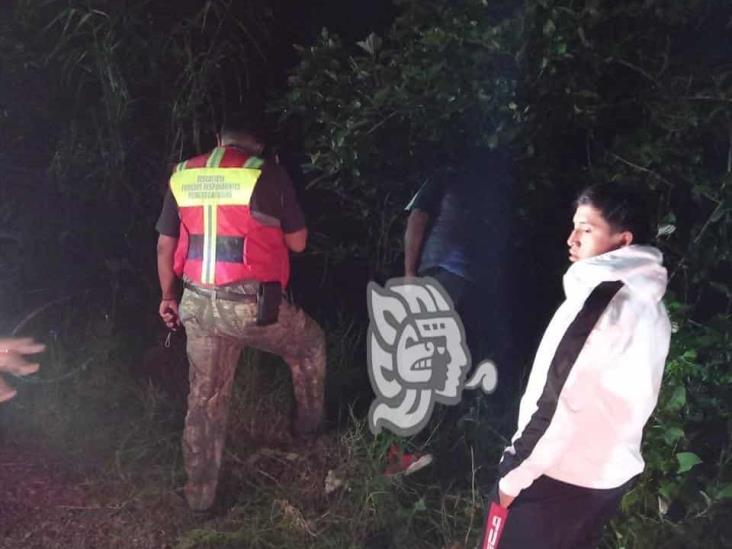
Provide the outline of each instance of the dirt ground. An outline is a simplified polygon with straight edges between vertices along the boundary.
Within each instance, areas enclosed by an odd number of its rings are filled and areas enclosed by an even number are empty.
[[[41,449],[11,444],[0,447],[0,547],[5,548],[130,548],[159,548],[172,547],[180,531],[202,520],[188,510],[182,497],[174,492],[166,494],[144,493],[121,481],[114,481],[109,484],[91,481],[89,476],[76,473],[71,465]]]
[[[200,527],[224,529],[235,520],[236,509],[227,509],[227,501],[231,503],[242,486],[240,476],[263,475],[278,483],[298,482],[300,488],[311,493],[313,506],[323,505],[323,480],[330,465],[328,441],[320,441],[317,447],[294,452],[284,449],[262,448],[252,453],[245,462],[224,464],[218,502],[212,511],[204,514],[191,512],[186,505],[181,489],[166,490],[154,485],[146,486],[143,482],[103,477],[103,472],[75,472],[79,468],[46,450],[17,443],[4,444],[0,449],[0,548],[46,549],[51,548],[116,548],[145,549],[174,547],[182,533]]]

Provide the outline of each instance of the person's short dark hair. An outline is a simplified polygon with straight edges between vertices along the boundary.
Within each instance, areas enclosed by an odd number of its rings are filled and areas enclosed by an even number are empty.
[[[630,231],[633,235],[633,244],[649,244],[653,238],[651,209],[648,197],[636,188],[624,184],[610,183],[599,183],[586,188],[578,195],[574,206],[588,205],[597,209],[615,232]]]
[[[267,144],[269,135],[265,119],[262,114],[244,110],[232,110],[224,113],[220,129],[221,135],[227,135],[246,134],[253,137],[262,144]]]

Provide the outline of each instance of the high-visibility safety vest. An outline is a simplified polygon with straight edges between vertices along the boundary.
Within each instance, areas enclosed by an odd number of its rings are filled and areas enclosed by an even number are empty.
[[[262,282],[278,281],[286,288],[289,277],[289,255],[280,226],[268,226],[253,218],[250,211],[250,199],[261,173],[263,160],[232,147],[218,147],[208,154],[199,156],[178,164],[170,180],[170,189],[177,203],[180,219],[180,234],[174,257],[174,269],[177,275],[197,284],[210,285],[222,285],[245,280],[256,280]]]

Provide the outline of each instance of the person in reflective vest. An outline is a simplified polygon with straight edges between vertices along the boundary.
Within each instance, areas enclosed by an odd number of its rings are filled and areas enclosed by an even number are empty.
[[[262,282],[277,281],[286,288],[289,276],[288,250],[281,224],[267,222],[252,215],[250,202],[255,186],[261,177],[264,160],[256,156],[246,156],[246,152],[231,145],[227,147],[218,147],[212,152],[181,163],[177,166],[170,183],[171,192],[178,206],[181,227],[174,258],[174,270],[178,277],[185,276],[190,282],[202,285],[223,285],[247,279],[254,279]],[[300,248],[300,242],[296,242],[296,248]]]
[[[322,427],[324,411],[325,344],[323,331],[312,318],[282,295],[290,277],[289,252],[303,252],[307,241],[307,228],[288,173],[275,162],[261,157],[265,141],[248,119],[231,116],[221,129],[215,150],[179,163],[174,170],[156,228],[159,233],[157,249],[159,277],[162,295],[158,313],[171,330],[182,324],[186,331],[190,389],[183,438],[184,460],[188,478],[184,493],[192,510],[207,510],[214,503],[225,437],[227,417],[236,365],[244,347],[251,347],[280,355],[290,367],[296,403],[293,431],[298,439],[315,436]],[[179,304],[176,291],[178,278],[183,279],[184,291]]]

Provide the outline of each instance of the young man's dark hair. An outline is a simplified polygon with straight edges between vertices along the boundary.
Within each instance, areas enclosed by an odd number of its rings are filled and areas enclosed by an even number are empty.
[[[586,188],[579,194],[575,202],[575,207],[584,205],[591,206],[600,211],[603,217],[614,232],[629,231],[633,234],[633,244],[649,244],[653,238],[651,215],[648,198],[637,189],[624,184],[610,183],[599,183]]]

